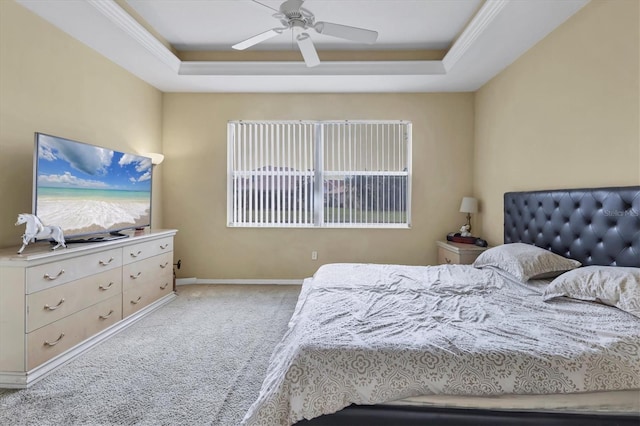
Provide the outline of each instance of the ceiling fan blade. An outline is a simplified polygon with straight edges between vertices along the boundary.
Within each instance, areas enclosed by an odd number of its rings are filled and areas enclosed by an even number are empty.
[[[377,40],[378,32],[371,30],[327,22],[318,22],[314,25],[314,29],[321,34],[345,39],[353,41],[371,44]]]
[[[278,35],[282,33],[282,29],[275,28],[259,34],[249,38],[232,46],[233,49],[240,50],[244,50],[252,46],[269,39]]]
[[[320,60],[314,45],[310,37],[307,33],[300,33],[296,38],[298,45],[303,57],[307,67],[314,67],[320,64]]]

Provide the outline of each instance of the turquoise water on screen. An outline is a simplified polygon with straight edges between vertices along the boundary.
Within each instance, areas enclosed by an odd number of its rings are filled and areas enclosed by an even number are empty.
[[[97,201],[123,201],[148,202],[150,198],[150,191],[133,191],[113,190],[95,189],[73,188],[38,187],[37,195],[39,199],[71,200],[76,199],[92,200]]]

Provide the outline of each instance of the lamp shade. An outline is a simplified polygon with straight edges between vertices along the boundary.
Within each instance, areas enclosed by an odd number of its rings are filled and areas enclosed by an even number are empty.
[[[157,165],[163,162],[164,158],[164,155],[159,153],[146,153],[145,156],[151,158],[152,162],[153,165]]]
[[[478,201],[476,198],[470,197],[463,197],[460,207],[460,212],[467,213],[477,213],[478,209]]]

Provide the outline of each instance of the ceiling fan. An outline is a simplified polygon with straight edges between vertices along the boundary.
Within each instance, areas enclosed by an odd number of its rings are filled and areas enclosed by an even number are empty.
[[[377,40],[378,32],[371,30],[333,23],[320,21],[316,22],[312,12],[302,7],[304,0],[286,0],[280,6],[279,11],[273,15],[284,26],[274,28],[249,38],[231,47],[237,50],[243,50],[281,34],[288,29],[292,30],[307,67],[313,67],[319,65],[320,61],[315,47],[307,31],[312,29],[321,34],[358,42],[372,44]],[[267,6],[254,0],[256,3]]]

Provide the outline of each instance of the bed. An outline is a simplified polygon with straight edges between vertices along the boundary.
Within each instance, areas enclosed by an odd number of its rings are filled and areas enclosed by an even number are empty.
[[[325,265],[305,281],[287,332],[275,350],[259,396],[245,417],[243,424],[292,425],[424,424],[428,419],[441,424],[638,424],[640,379],[640,284],[633,281],[640,271],[640,187],[628,187],[505,193],[504,245],[483,252],[474,265],[417,266],[344,264]],[[597,282],[597,302],[591,299],[592,284]],[[480,399],[484,404],[459,402]],[[554,408],[544,406],[556,400]]]

